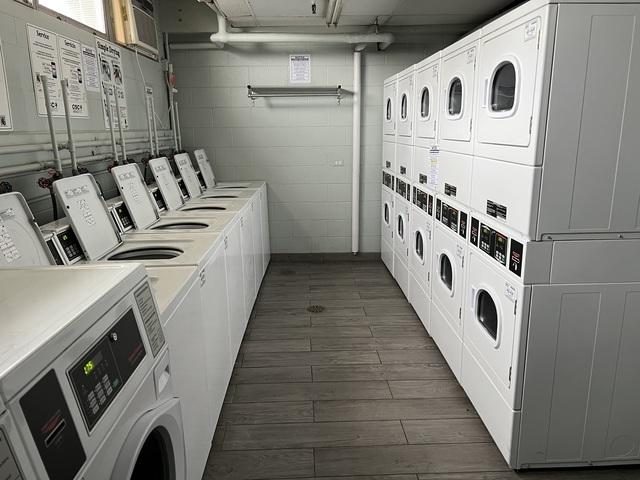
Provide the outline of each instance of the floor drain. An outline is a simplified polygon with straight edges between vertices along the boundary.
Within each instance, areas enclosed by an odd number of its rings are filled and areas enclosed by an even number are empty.
[[[324,311],[325,309],[325,307],[320,305],[310,305],[312,306],[308,306],[306,310],[309,312],[314,313],[319,313]]]

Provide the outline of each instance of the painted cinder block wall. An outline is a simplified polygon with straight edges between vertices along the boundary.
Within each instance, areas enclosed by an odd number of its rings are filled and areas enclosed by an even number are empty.
[[[247,96],[246,84],[258,86],[288,86],[288,54],[311,53],[311,86],[338,86],[350,91],[353,81],[353,53],[349,46],[247,46],[228,46],[223,50],[189,51],[173,51],[171,60],[176,67],[183,146],[188,149],[205,147],[219,180],[265,179],[269,185],[270,236],[273,251],[277,253],[351,252],[351,198],[352,104],[349,96],[339,105],[331,98],[259,99],[254,104]],[[380,250],[380,204],[382,124],[382,89],[384,79],[421,60],[442,46],[441,38],[437,45],[394,45],[386,52],[376,52],[370,46],[363,55],[363,97],[361,191],[361,251],[375,252]]]

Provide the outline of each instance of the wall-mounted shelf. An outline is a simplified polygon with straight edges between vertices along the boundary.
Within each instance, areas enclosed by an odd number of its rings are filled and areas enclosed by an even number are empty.
[[[280,98],[303,97],[332,97],[336,98],[339,104],[345,93],[339,84],[337,87],[255,87],[247,84],[248,94],[248,98],[255,102],[256,98]]]

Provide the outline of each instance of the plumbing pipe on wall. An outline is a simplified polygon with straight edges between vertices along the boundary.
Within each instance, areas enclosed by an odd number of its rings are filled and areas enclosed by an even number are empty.
[[[360,203],[360,172],[361,150],[361,116],[362,64],[361,51],[365,46],[358,46],[353,54],[353,87],[352,106],[353,110],[352,171],[352,252],[355,256],[359,251]]]
[[[151,156],[154,156],[155,152],[154,141],[152,129],[151,106],[150,107],[149,96],[145,87],[145,103],[147,119],[147,126],[150,151]]]
[[[110,136],[113,156],[114,162],[117,166],[118,162],[118,154],[113,123],[112,112],[110,101],[110,97],[107,88],[103,87],[107,101],[106,111],[109,125]],[[114,93],[115,96],[115,90]]]
[[[174,104],[176,123],[177,141],[178,147],[177,151],[182,151],[182,142],[180,125],[180,121],[178,105],[178,101],[176,100],[175,99]]]
[[[43,89],[45,105],[47,113],[47,117],[51,141],[52,148],[55,164],[55,168],[58,173],[62,174],[62,165],[53,122],[53,118],[51,110],[51,102],[48,87],[48,79],[46,75],[40,75],[40,78]]]
[[[152,152],[152,156],[156,156],[156,158],[159,154],[159,145],[157,129],[156,115],[154,98],[152,96],[151,98],[151,108],[153,123],[153,129],[155,141],[155,152]]]
[[[71,122],[71,117],[69,97],[69,88],[68,79],[64,79],[61,83],[62,89],[63,100],[65,111],[65,116],[68,138],[67,147],[70,155],[71,161],[72,175],[78,175],[78,165],[76,155],[76,151]]]
[[[118,123],[118,128],[119,132],[121,149],[122,151],[123,163],[127,163],[127,158],[126,141],[124,135],[121,114],[117,91],[114,85],[114,94],[115,100],[116,112]]]

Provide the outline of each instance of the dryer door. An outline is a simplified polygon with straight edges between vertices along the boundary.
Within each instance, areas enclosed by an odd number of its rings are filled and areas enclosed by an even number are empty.
[[[442,78],[441,91],[443,95],[440,110],[440,142],[442,148],[462,153],[471,153],[471,124],[473,113],[473,100],[475,84],[475,66],[476,46],[473,44],[442,58]]]
[[[522,289],[480,258],[484,253],[475,251],[470,254],[469,263],[469,281],[468,285],[469,299],[464,329],[465,343],[469,345],[478,361],[493,383],[500,391],[505,400],[513,402],[514,398],[511,389],[512,382],[510,372],[513,363],[514,341],[520,334],[522,323],[521,318],[516,316],[518,299],[522,304]],[[517,408],[511,403],[511,408]]]
[[[538,75],[540,57],[538,43],[541,29],[545,27],[540,10],[524,18],[516,25],[511,24],[485,36],[480,40],[477,97],[478,106],[476,127],[478,143],[520,147],[528,147],[531,141],[531,130],[533,123],[537,123],[534,113],[534,103],[539,100],[540,94],[535,94],[542,89]],[[514,161],[510,157],[503,160]]]
[[[430,146],[436,143],[436,123],[438,115],[439,101],[439,68],[438,62],[421,70],[416,73],[415,103],[415,111],[414,115],[415,121],[416,145],[425,146]]]
[[[444,230],[445,226],[439,225],[435,228],[434,241],[434,255],[433,259],[434,277],[432,284],[433,296],[437,298],[438,302],[446,314],[448,320],[456,331],[460,331],[462,314],[464,277],[463,270],[463,259],[466,254],[466,245],[457,241],[453,236]]]
[[[394,137],[396,133],[396,97],[397,89],[395,81],[394,83],[386,84],[384,87],[383,121],[383,131],[385,136],[390,136]]]
[[[111,480],[145,480],[149,479],[160,480],[186,480],[185,448],[180,403],[179,399],[173,398],[143,414],[134,424],[123,446],[111,476]]]
[[[414,104],[413,95],[414,75],[410,74],[398,81],[398,96],[399,110],[397,131],[400,142],[401,138],[407,140],[412,137],[413,129],[413,115],[412,111]]]

